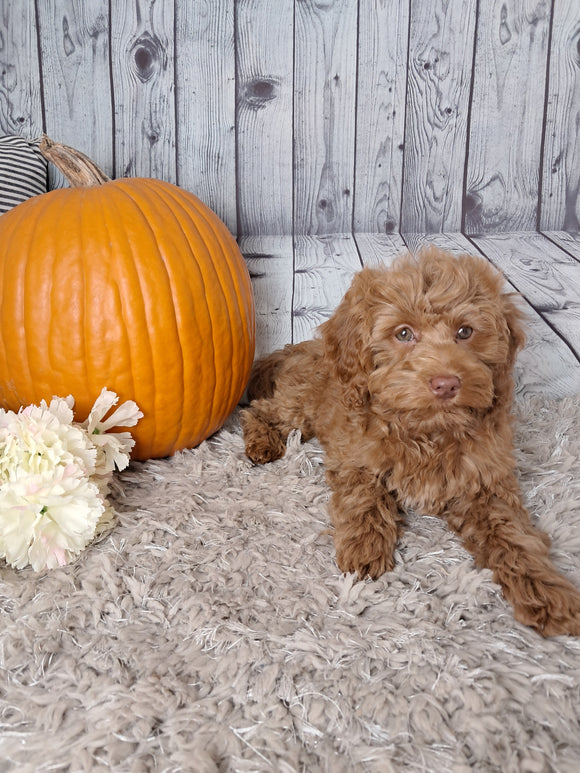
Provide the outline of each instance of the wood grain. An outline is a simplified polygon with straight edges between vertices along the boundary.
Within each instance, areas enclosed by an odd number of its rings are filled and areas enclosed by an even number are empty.
[[[463,170],[466,144],[469,93],[472,75],[471,67],[476,0],[465,0],[461,2],[411,0],[407,105],[402,214],[402,232],[458,231],[461,227]]]
[[[293,6],[289,3],[274,5],[268,0],[247,0],[237,5],[237,152],[238,158],[237,181],[239,233],[260,235],[272,233],[274,223],[280,234],[293,234],[292,161],[293,49]]]
[[[433,246],[451,253],[455,255],[466,254],[473,254],[478,252],[472,243],[460,232],[447,232],[445,233],[419,234],[415,233],[408,233],[404,234],[404,240],[409,251],[416,254],[425,247]]]
[[[580,232],[548,231],[546,231],[542,234],[551,241],[577,260],[580,261]]]
[[[0,4],[0,134],[21,135],[30,138],[39,136],[43,130],[43,118],[41,106],[41,84],[36,36],[36,17],[33,3],[16,0],[3,0]]]
[[[354,216],[354,232],[393,233],[400,229],[405,115],[407,48],[408,41],[409,7],[407,3],[394,3],[387,0],[359,4],[358,65]]]
[[[535,230],[538,216],[539,165],[550,15],[549,0],[491,0],[479,4],[477,35],[466,188],[464,231],[470,234],[527,230]]]
[[[337,235],[317,236],[297,235],[295,239],[294,290],[293,315],[293,343],[311,338],[318,326],[331,315],[348,288],[355,272],[361,269],[361,261],[353,236],[336,234]]]
[[[250,234],[362,232],[426,232],[458,230],[464,186],[464,225],[468,234],[536,228],[540,175],[542,169],[542,230],[578,229],[580,202],[580,55],[580,9],[577,0],[482,0],[472,0],[281,0],[274,4],[267,0],[136,0],[127,4],[104,0],[3,0],[0,6],[0,131],[36,135],[44,126],[61,140],[80,145],[113,175],[161,176],[194,191],[235,230]],[[554,5],[550,51],[547,41]],[[289,224],[291,198],[296,212]],[[469,155],[464,185],[464,160]],[[40,88],[39,53],[43,76]]]
[[[294,100],[295,230],[297,234],[319,235],[352,231],[352,210],[355,120],[357,0],[301,0],[295,3],[295,83]]]
[[[286,345],[292,341],[293,258],[293,245],[291,236],[244,236],[239,239],[239,245],[246,262],[250,274],[254,295],[256,311],[256,357],[260,357]]]
[[[577,260],[540,234],[526,234],[492,235],[474,238],[474,242],[491,261],[501,269],[511,283],[526,299],[538,317],[545,321],[567,346],[575,361],[574,371],[580,370],[580,267]],[[546,359],[542,369],[552,377],[553,367],[550,352],[546,350]]]
[[[235,92],[235,45],[233,0],[196,0],[196,2],[176,2],[176,99],[177,121],[176,131],[177,151],[177,178],[180,185],[194,193],[219,215],[234,234],[237,230],[236,191]]]
[[[540,225],[542,229],[580,231],[580,4],[572,0],[556,0],[553,9],[552,38],[551,42],[542,184],[542,193]]]
[[[133,0],[133,3],[111,3],[111,23],[112,73],[114,89],[116,176],[145,176],[176,183],[176,139],[174,89],[174,28],[173,3],[159,3],[154,0]]]
[[[79,0],[38,0],[39,27],[42,58],[43,88],[46,113],[46,132],[54,139],[77,148],[94,160],[108,176],[112,175],[114,163],[113,148],[113,119],[111,85],[109,75],[109,49],[108,0],[94,0],[90,4]],[[63,176],[51,165],[49,168],[51,187],[61,187],[66,184]]]
[[[395,257],[407,251],[405,243],[400,235],[396,234],[386,234],[360,233],[354,235],[355,241],[363,266],[368,267],[377,267],[383,265],[387,266],[391,264]]]
[[[580,266],[576,260],[540,234],[515,233],[507,235],[498,234],[474,237],[473,241],[493,263],[497,265],[539,313],[554,312],[576,306],[580,308]],[[560,332],[565,334],[565,324]]]
[[[518,355],[515,366],[515,377],[516,393],[524,395],[545,395],[556,398],[580,394],[580,365],[573,351],[555,330],[541,317],[537,315],[529,305],[524,303],[526,314],[526,327],[527,339],[525,347]]]

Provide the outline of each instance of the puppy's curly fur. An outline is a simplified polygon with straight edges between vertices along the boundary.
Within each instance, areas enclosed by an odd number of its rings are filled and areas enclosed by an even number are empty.
[[[517,619],[545,635],[580,634],[580,592],[556,570],[549,558],[550,538],[533,526],[522,501],[515,473],[510,412],[513,388],[512,370],[516,352],[524,343],[521,314],[512,297],[502,292],[503,278],[485,259],[465,255],[457,258],[430,247],[417,257],[406,255],[389,268],[365,269],[358,273],[336,312],[320,329],[320,338],[281,349],[255,364],[249,387],[250,406],[242,414],[247,456],[256,463],[265,463],[283,456],[288,432],[297,427],[305,440],[317,435],[325,451],[327,480],[332,490],[330,506],[338,564],[343,571],[376,578],[393,567],[393,551],[403,526],[402,508],[440,516],[457,532],[479,566],[491,568]]]

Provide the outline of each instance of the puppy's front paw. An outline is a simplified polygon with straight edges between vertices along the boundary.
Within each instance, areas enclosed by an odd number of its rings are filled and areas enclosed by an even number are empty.
[[[265,464],[274,461],[283,457],[285,453],[285,446],[279,435],[267,438],[263,437],[247,439],[245,445],[245,452],[249,459],[256,464]]]
[[[532,627],[544,636],[570,635],[575,636],[580,636],[580,593],[565,581],[566,585],[557,586],[545,585],[535,588],[537,600],[526,603],[514,602],[514,615],[517,620]]]
[[[283,457],[286,449],[283,437],[279,430],[260,417],[251,412],[251,409],[241,412],[241,421],[243,429],[245,444],[245,452],[249,459],[256,464],[265,464]]]
[[[337,563],[342,572],[356,572],[360,580],[368,576],[375,580],[387,571],[391,571],[394,567],[393,550],[392,544],[387,544],[377,533],[370,535],[354,535],[348,538],[335,539]]]

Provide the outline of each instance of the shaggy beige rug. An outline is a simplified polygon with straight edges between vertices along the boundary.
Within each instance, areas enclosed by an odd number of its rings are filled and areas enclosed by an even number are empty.
[[[37,575],[0,566],[0,769],[4,771],[255,771],[306,772],[381,771],[576,773],[580,768],[580,638],[545,639],[516,622],[487,571],[476,571],[470,557],[437,518],[409,516],[409,527],[398,549],[396,570],[376,582],[359,582],[338,572],[328,527],[321,451],[315,441],[302,446],[293,435],[286,458],[267,467],[253,468],[245,457],[236,415],[220,433],[196,449],[166,460],[135,464],[117,478],[115,495],[119,518],[114,530],[88,549],[74,565]],[[538,398],[520,405],[517,435],[522,484],[532,515],[554,538],[553,560],[580,586],[580,399],[549,402]]]

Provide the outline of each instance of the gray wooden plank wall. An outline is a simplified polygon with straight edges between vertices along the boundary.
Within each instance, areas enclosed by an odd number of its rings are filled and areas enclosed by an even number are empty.
[[[390,259],[399,249],[419,247],[427,238],[449,248],[481,252],[503,269],[510,284],[524,295],[532,313],[527,382],[532,390],[548,379],[557,394],[580,390],[580,0],[131,0],[0,0],[0,133],[34,136],[44,132],[87,153],[109,174],[165,178],[192,191],[216,211],[239,240],[252,274],[258,310],[258,352],[307,336],[332,310],[360,265]]]
[[[579,231],[580,211],[580,3],[576,0],[227,0],[90,0],[2,0],[0,7],[0,131],[34,136],[43,131],[62,141],[79,146],[113,176],[138,175],[164,178],[192,190],[217,211],[232,231],[242,235],[464,231],[468,234],[541,229]]]

